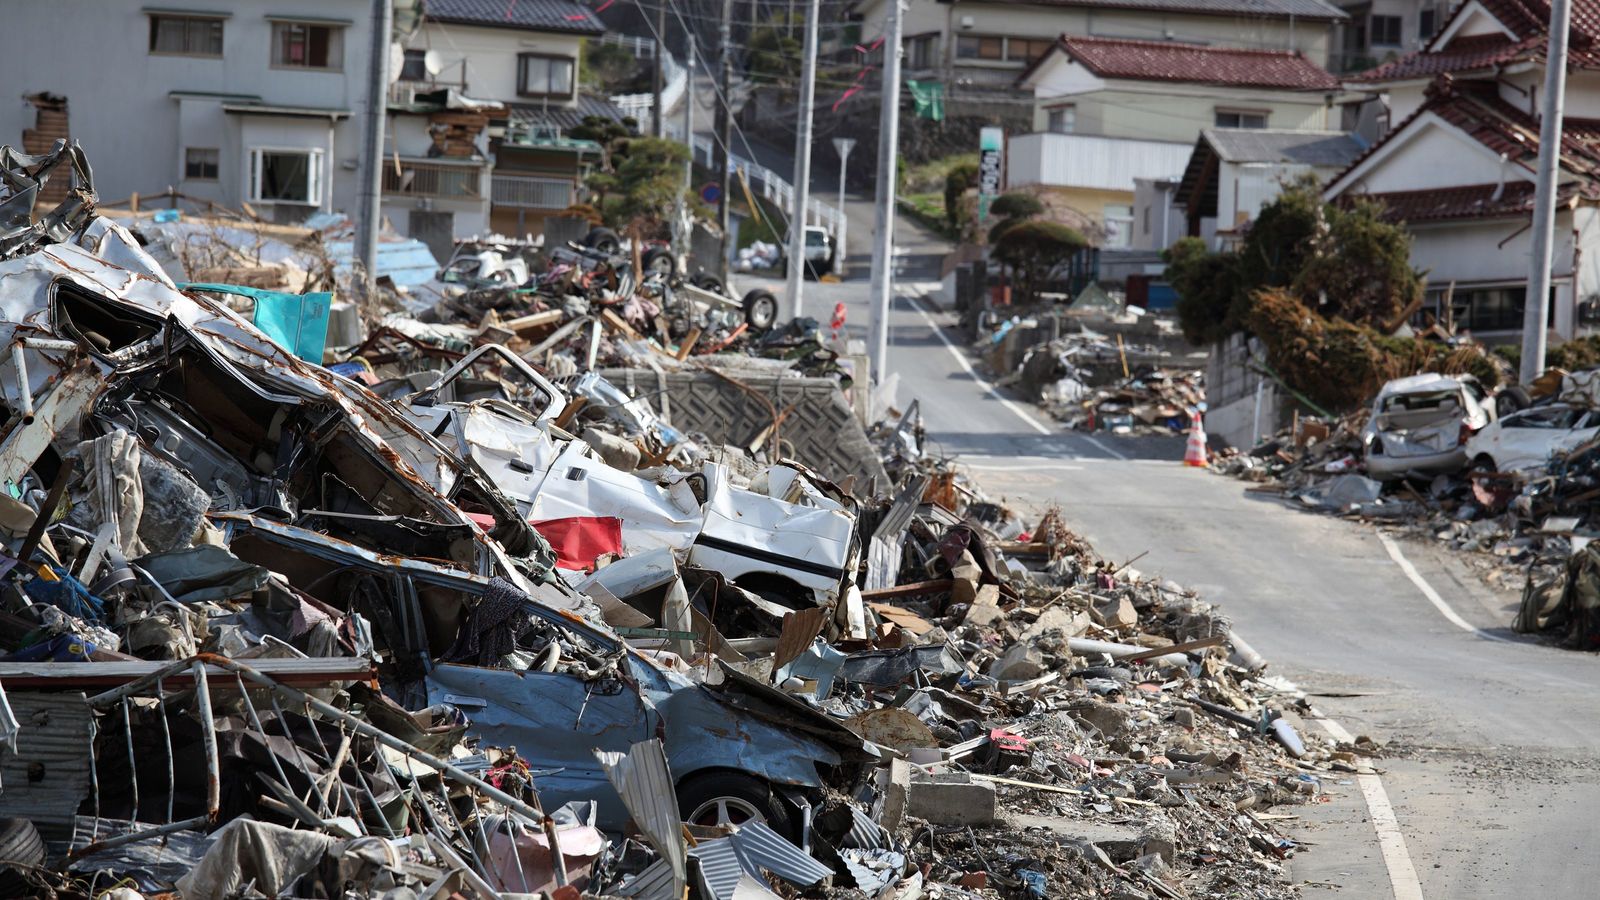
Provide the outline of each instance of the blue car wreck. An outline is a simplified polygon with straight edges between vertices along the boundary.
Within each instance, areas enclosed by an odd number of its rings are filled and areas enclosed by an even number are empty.
[[[595,751],[625,751],[648,738],[662,738],[685,820],[698,825],[766,823],[782,834],[802,840],[809,823],[810,800],[820,794],[826,774],[850,781],[850,771],[878,758],[869,745],[837,720],[774,688],[724,665],[712,674],[716,684],[698,683],[630,647],[604,627],[578,616],[584,598],[553,582],[538,585],[532,596],[499,579],[490,579],[423,560],[398,560],[326,535],[249,515],[222,515],[213,519],[228,531],[231,550],[243,559],[285,574],[298,589],[330,600],[367,596],[366,614],[377,619],[380,647],[390,659],[427,658],[421,679],[380,662],[385,691],[413,708],[443,703],[465,712],[471,723],[467,732],[485,745],[514,749],[532,768],[533,781],[546,810],[576,799],[597,803],[597,826],[620,832],[628,820],[621,800],[597,761]],[[382,647],[385,632],[427,647]]]

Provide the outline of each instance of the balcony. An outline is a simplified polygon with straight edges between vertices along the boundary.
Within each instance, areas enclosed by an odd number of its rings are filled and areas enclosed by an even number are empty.
[[[497,207],[555,210],[565,209],[573,204],[575,197],[575,182],[565,179],[531,176],[495,175],[492,179],[492,204]]]
[[[483,163],[474,161],[470,163],[451,163],[411,160],[402,157],[399,162],[400,171],[396,171],[392,164],[386,164],[383,169],[383,193],[391,195],[440,198],[477,199],[482,198],[481,183],[483,175]]]

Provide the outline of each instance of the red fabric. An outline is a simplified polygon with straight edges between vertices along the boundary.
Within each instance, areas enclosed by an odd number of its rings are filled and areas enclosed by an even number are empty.
[[[621,519],[614,517],[572,517],[531,523],[532,527],[551,544],[557,555],[557,567],[570,570],[593,571],[598,557],[607,554],[622,554]]]

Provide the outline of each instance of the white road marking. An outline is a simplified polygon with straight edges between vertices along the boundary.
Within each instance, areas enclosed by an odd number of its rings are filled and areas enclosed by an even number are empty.
[[[1040,434],[1055,434],[1054,430],[1042,424],[1016,403],[1000,394],[998,390],[979,374],[966,358],[965,354],[944,335],[942,329],[927,311],[918,297],[902,293],[901,296],[908,300],[962,369],[992,397]],[[1120,460],[1126,460],[1127,456],[1089,434],[1083,436],[1086,440],[1103,451]]]
[[[1370,772],[1360,773],[1356,777],[1369,811],[1369,817],[1374,827],[1395,900],[1424,900],[1420,881],[1393,809],[1379,775]],[[1354,742],[1354,737],[1336,721],[1312,707],[1312,713],[1331,737],[1340,742]]]
[[[1462,618],[1420,574],[1410,560],[1405,557],[1397,543],[1386,534],[1378,531],[1378,537],[1389,555],[1407,577],[1443,616],[1447,621],[1461,629],[1484,639],[1500,642],[1518,644],[1523,642],[1514,640],[1479,629]]]

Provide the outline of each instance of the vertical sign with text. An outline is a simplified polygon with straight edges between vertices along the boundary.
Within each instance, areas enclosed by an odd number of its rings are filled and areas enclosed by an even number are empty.
[[[1005,136],[1003,129],[996,127],[983,127],[980,131],[979,183],[978,214],[981,235],[981,227],[988,217],[990,205],[1000,192],[1002,183],[1002,156]]]

